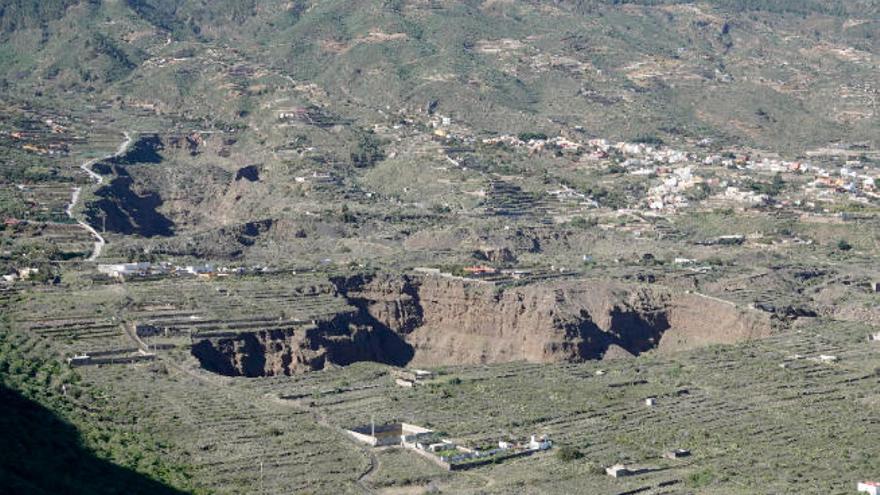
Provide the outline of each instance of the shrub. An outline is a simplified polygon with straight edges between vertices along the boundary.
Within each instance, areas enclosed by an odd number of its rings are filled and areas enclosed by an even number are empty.
[[[518,139],[522,141],[539,140],[545,140],[549,138],[546,134],[538,132],[523,132],[518,135]]]
[[[690,474],[687,478],[688,485],[694,488],[698,488],[705,487],[710,485],[714,482],[715,478],[715,473],[710,469],[706,469]]]
[[[837,242],[837,249],[841,251],[849,251],[852,249],[852,245],[846,240],[842,239]]]
[[[570,226],[574,228],[578,228],[583,229],[594,227],[598,225],[598,220],[593,217],[574,217],[570,222]]]
[[[582,458],[583,454],[577,449],[573,447],[569,446],[563,446],[556,451],[556,456],[560,461],[565,462],[570,462]]]
[[[660,146],[664,144],[663,139],[655,135],[639,135],[634,140],[635,143],[639,143],[656,146]]]

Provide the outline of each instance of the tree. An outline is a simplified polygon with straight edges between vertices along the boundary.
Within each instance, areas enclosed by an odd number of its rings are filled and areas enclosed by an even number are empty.
[[[381,147],[381,143],[372,132],[359,132],[357,138],[357,144],[350,154],[351,164],[358,168],[365,168],[373,165],[380,160],[384,158],[384,153]]]

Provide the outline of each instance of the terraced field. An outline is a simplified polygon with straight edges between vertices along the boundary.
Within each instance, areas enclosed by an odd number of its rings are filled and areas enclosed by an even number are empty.
[[[864,438],[877,429],[878,348],[867,342],[867,329],[857,325],[821,325],[734,348],[716,348],[678,356],[676,362],[650,357],[612,363],[545,366],[520,363],[482,367],[445,369],[437,385],[411,389],[397,388],[377,370],[347,370],[292,381],[260,380],[247,383],[251,389],[265,390],[313,408],[342,426],[367,423],[366,411],[379,422],[404,420],[440,430],[466,445],[487,445],[509,436],[522,438],[534,433],[549,434],[558,446],[575,446],[585,457],[566,464],[547,454],[480,469],[488,477],[502,481],[507,490],[529,488],[542,493],[573,493],[586,482],[598,493],[631,493],[630,489],[654,493],[777,493],[794,483],[808,487],[809,493],[850,493],[854,480],[873,475],[878,463],[865,449]],[[648,469],[647,473],[617,481],[609,478],[597,468],[620,462]],[[662,452],[676,448],[688,448],[695,454],[683,462],[661,459]],[[839,358],[834,364],[814,360],[821,353]],[[645,406],[647,397],[656,397],[656,406]]]
[[[714,347],[667,357],[649,353],[638,358],[596,363],[546,365],[517,362],[504,364],[439,368],[434,382],[413,389],[396,387],[385,365],[368,362],[301,375],[258,378],[227,378],[204,370],[188,351],[189,332],[219,333],[289,325],[341,305],[313,276],[307,274],[234,279],[157,281],[97,286],[84,290],[56,288],[30,295],[27,306],[13,302],[15,331],[38,337],[56,349],[59,359],[76,352],[105,351],[141,345],[121,322],[152,324],[163,332],[143,338],[148,344],[174,344],[158,348],[158,362],[78,368],[84,380],[105,391],[109,400],[126,403],[138,411],[140,429],[153,432],[192,464],[196,485],[218,493],[249,492],[262,485],[264,492],[346,493],[438,490],[456,493],[574,493],[586,486],[596,494],[779,493],[794,485],[807,487],[806,493],[849,494],[856,479],[871,477],[880,467],[870,452],[870,439],[879,426],[880,347],[867,339],[870,326],[813,320],[764,340],[727,347]],[[549,452],[452,475],[408,452],[368,452],[345,437],[343,429],[371,422],[407,421],[441,431],[464,446],[488,446],[502,439],[548,434],[558,448],[573,447],[583,456],[568,462]],[[606,476],[601,469],[620,462],[641,469],[637,476],[615,479]],[[661,453],[676,448],[691,449],[693,456],[680,460],[663,459]],[[820,355],[836,357],[822,362]]]

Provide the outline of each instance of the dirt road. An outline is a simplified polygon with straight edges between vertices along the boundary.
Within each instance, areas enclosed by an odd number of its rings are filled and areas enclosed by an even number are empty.
[[[96,239],[93,252],[85,261],[95,261],[100,255],[107,242],[100,233],[85,221],[75,217],[74,209],[81,195],[82,188],[78,187],[73,190],[70,204],[66,207],[66,212],[69,218],[76,220],[78,224],[91,233]],[[132,139],[128,132],[123,132],[125,139],[117,149],[115,153],[103,157],[90,160],[83,163],[79,166],[83,170],[99,185],[103,184],[104,180],[102,176],[94,172],[91,168],[95,163],[120,156],[125,153],[132,141]]]

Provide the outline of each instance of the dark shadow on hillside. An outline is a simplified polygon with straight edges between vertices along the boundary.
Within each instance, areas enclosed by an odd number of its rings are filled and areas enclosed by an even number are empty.
[[[127,235],[137,234],[146,237],[163,236],[173,236],[174,223],[156,210],[164,203],[157,192],[149,192],[143,195],[139,195],[132,190],[133,179],[127,176],[120,176],[112,180],[109,186],[101,187],[95,194],[99,199],[90,203],[86,214],[89,224],[100,232],[105,231],[114,232]]]
[[[108,159],[106,162],[113,165],[128,165],[142,163],[146,163],[157,164],[162,162],[163,158],[159,152],[164,149],[164,145],[158,135],[143,136],[139,139],[121,156]]]
[[[174,495],[184,493],[128,469],[98,458],[82,445],[78,431],[72,426],[41,405],[24,397],[17,392],[0,384],[0,493],[16,494],[145,494]]]
[[[659,344],[663,335],[670,327],[666,313],[661,311],[651,312],[627,311],[616,308],[611,312],[611,332],[617,340],[614,342],[635,356],[656,348]]]
[[[345,321],[345,318],[338,318],[330,325],[342,329],[351,336],[348,345],[328,346],[328,360],[335,364],[345,366],[358,362],[369,361],[401,367],[406,367],[416,354],[414,348],[399,334],[373,317],[366,310],[362,309],[355,316],[353,321]],[[333,341],[332,337],[324,340],[329,344]]]
[[[88,223],[97,230],[129,235],[136,234],[146,237],[162,236],[173,236],[174,222],[157,211],[163,203],[161,195],[155,191],[136,192],[133,187],[134,181],[127,167],[143,164],[158,164],[164,162],[160,152],[165,147],[158,135],[140,137],[122,156],[108,159],[92,166],[93,171],[103,175],[115,175],[108,184],[95,191],[96,200],[89,203],[86,213]]]

